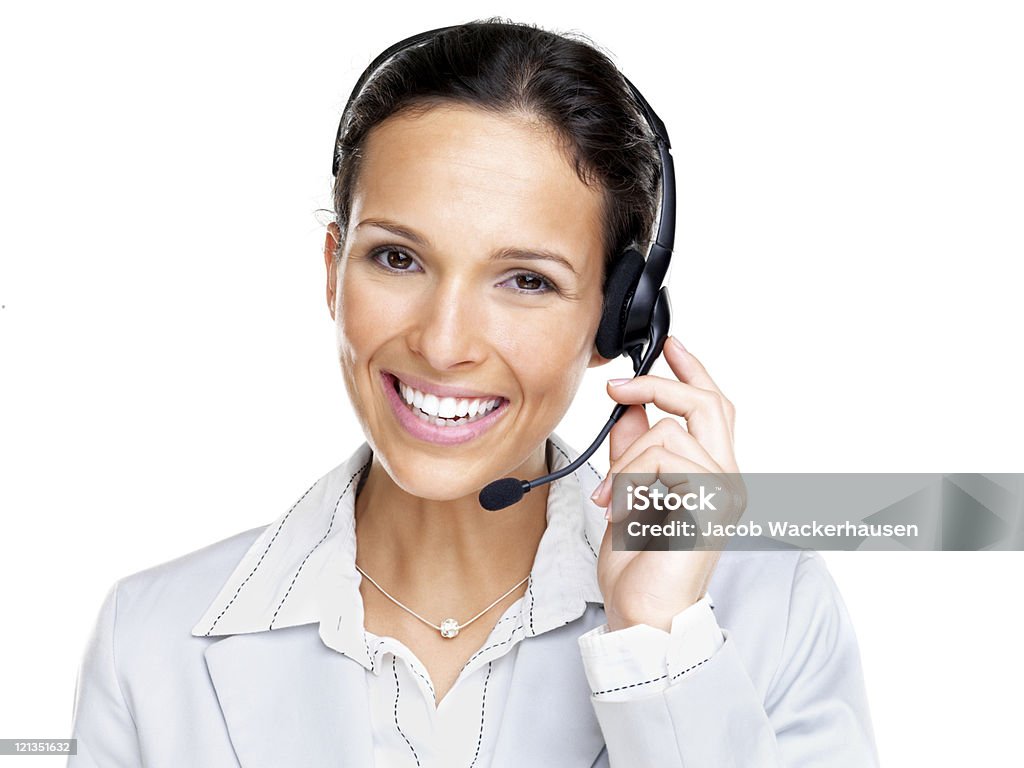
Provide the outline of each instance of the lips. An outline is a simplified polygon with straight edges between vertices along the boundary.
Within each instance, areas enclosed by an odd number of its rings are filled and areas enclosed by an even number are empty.
[[[468,387],[438,384],[407,374],[388,371],[382,371],[382,373],[397,379],[407,385],[426,393],[433,394],[439,398],[448,397],[471,399],[475,398],[482,399],[491,399],[502,398],[502,395],[472,389]]]
[[[426,383],[413,377],[401,378],[387,371],[381,371],[381,379],[386,397],[398,421],[412,437],[436,444],[453,445],[473,440],[488,430],[507,409],[510,401],[499,395],[490,395],[461,387],[442,386]],[[420,408],[415,404],[420,399]]]

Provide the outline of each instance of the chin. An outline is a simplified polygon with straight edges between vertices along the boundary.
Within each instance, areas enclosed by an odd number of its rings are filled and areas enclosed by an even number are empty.
[[[420,455],[410,454],[395,461],[388,456],[378,454],[382,465],[394,483],[411,496],[434,501],[452,501],[468,496],[476,497],[482,488],[498,477],[490,477],[485,473],[478,474],[467,470],[466,461],[454,459],[448,460],[430,458]]]

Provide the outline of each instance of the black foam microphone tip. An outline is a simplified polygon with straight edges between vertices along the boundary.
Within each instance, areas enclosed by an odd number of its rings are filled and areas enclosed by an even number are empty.
[[[503,478],[489,484],[482,489],[479,495],[480,504],[485,510],[496,511],[516,503],[521,500],[524,494],[523,481],[513,478]]]

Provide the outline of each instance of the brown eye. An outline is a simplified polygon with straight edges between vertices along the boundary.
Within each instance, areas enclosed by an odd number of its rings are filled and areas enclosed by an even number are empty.
[[[547,278],[542,275],[531,272],[521,272],[511,276],[509,279],[513,281],[511,286],[513,290],[521,294],[527,294],[544,295],[553,292],[558,292],[557,287]]]
[[[535,291],[544,287],[544,283],[540,277],[536,275],[526,274],[521,274],[516,276],[516,284],[518,288],[528,291]]]
[[[387,250],[386,255],[387,265],[393,269],[403,271],[407,269],[412,262],[411,258],[408,254],[395,250]]]
[[[399,248],[384,245],[368,254],[368,258],[387,272],[410,272],[419,271],[414,257]]]

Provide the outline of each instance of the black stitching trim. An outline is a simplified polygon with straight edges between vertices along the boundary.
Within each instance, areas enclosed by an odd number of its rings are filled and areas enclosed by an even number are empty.
[[[594,549],[584,528],[583,532],[585,540],[591,552],[595,559],[599,559],[597,554]]]
[[[596,695],[595,696],[644,685],[664,679],[669,675],[666,673],[658,677],[645,681],[615,688],[596,692],[592,695]],[[710,657],[689,667],[673,675],[670,679],[671,682],[684,674],[700,666],[710,660]]]
[[[371,664],[371,671],[373,671],[374,663],[374,658],[370,651],[367,633],[364,627],[363,633],[363,637],[365,650],[368,658]]]
[[[216,627],[219,621],[235,601],[242,589],[256,572],[262,563],[284,525],[286,523],[292,512],[302,501],[324,478],[321,477],[295,502],[285,515],[267,546],[254,567],[238,587],[232,597],[215,619],[213,623],[203,636],[209,636]]]
[[[432,697],[436,698],[436,692],[429,678],[425,676],[420,672],[413,667],[409,667],[412,669],[413,673],[420,677],[427,685]]]
[[[481,649],[472,655],[464,664],[462,669],[464,669],[481,654],[489,649],[503,645],[509,642],[513,639],[515,632],[524,627],[521,623],[511,630],[511,633],[507,639],[493,644]],[[494,625],[494,630],[503,623],[509,621],[520,618],[520,615],[510,615],[501,619]]]
[[[668,677],[668,672],[658,677],[645,681],[596,692],[592,695],[596,696],[608,693],[640,686],[644,685],[664,679]]]
[[[671,680],[675,680],[682,675],[700,666],[710,660],[710,656],[709,658],[705,659],[678,673],[677,673],[671,677]]]
[[[560,448],[554,441],[551,441],[552,446],[565,458],[568,463],[572,463],[565,451]]]
[[[508,638],[504,640],[487,646],[481,649],[470,657],[464,665],[463,670],[474,660],[488,650],[507,644],[513,640],[517,631],[523,628],[522,623],[513,628]]]
[[[407,666],[412,673],[424,680],[428,687],[433,698],[436,697],[436,692],[429,678],[427,677],[417,669],[415,665],[407,660]]]
[[[272,617],[268,630],[272,630],[274,622],[279,612],[290,595],[291,591],[306,563],[311,556],[320,545],[329,535],[332,530],[337,511],[341,501],[346,495],[353,482],[366,468],[370,463],[372,459],[363,464],[350,478],[345,488],[339,497],[334,506],[327,530],[321,538],[312,548],[303,559],[296,572],[285,594],[282,598]]]
[[[400,690],[400,686],[397,672],[396,661],[396,657],[392,654],[392,665],[396,687],[396,691],[394,705],[394,721],[398,731],[409,747],[416,762],[417,767],[421,765],[417,754],[413,746],[408,738],[404,733],[401,728],[398,721],[398,705]]]
[[[484,730],[485,716],[486,692],[493,662],[489,662],[487,675],[484,682],[481,705],[481,719],[477,745],[473,760],[468,768],[473,768],[479,756],[482,739]]]
[[[528,587],[528,591],[530,594],[530,606],[529,615],[530,635],[535,636],[533,621],[534,604],[533,583],[533,575],[531,571]]]
[[[371,652],[369,645],[367,634],[364,628],[363,637],[364,635],[364,644],[366,651],[371,663],[371,672],[375,672],[375,664],[377,651],[386,644],[388,638],[379,638],[375,647]],[[409,667],[412,672],[424,680],[428,687],[432,696],[436,696],[435,690],[429,678],[425,676],[410,663]]]
[[[370,650],[365,629],[364,630],[364,643],[371,665],[371,672],[376,672],[376,663],[375,665],[377,651],[385,644],[386,640],[379,638],[375,647],[372,651]]]
[[[604,479],[590,463],[589,461],[584,461],[585,465],[593,472],[598,481],[602,481]],[[556,444],[552,440],[552,445],[561,453],[568,463],[572,463],[568,455]]]

